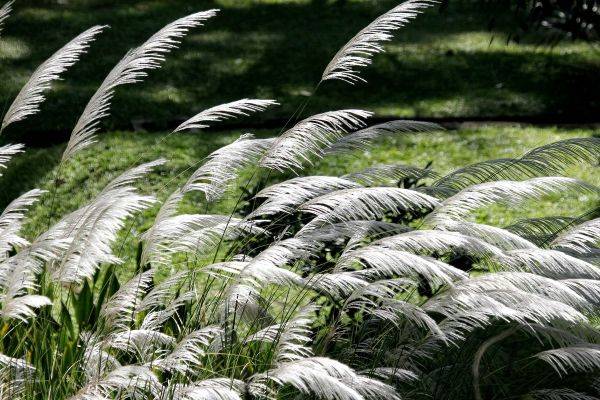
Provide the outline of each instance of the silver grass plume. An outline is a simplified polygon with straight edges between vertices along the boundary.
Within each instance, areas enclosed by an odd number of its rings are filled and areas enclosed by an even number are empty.
[[[0,33],[2,32],[4,21],[9,17],[11,12],[12,12],[12,6],[15,0],[11,0],[4,4],[0,10]]]
[[[550,246],[557,249],[565,249],[577,253],[586,253],[593,249],[600,241],[600,218],[596,218],[596,219],[582,223],[568,230],[559,236],[550,243]]]
[[[226,119],[235,118],[241,116],[248,116],[253,112],[260,112],[265,110],[270,106],[279,104],[274,100],[246,99],[242,99],[236,101],[219,105],[205,110],[195,115],[178,126],[173,132],[176,132],[191,129],[201,129],[209,127],[209,123],[222,121]]]
[[[461,220],[468,216],[471,212],[481,207],[497,203],[518,204],[522,201],[536,199],[542,196],[567,190],[573,190],[590,193],[598,192],[598,188],[593,185],[574,179],[562,177],[541,177],[522,181],[502,181],[488,182],[468,187],[445,200],[431,213],[426,217],[425,222],[435,226],[444,222]]]
[[[162,386],[152,371],[147,367],[135,365],[125,365],[115,369],[82,387],[77,394],[69,398],[69,400],[90,400],[109,399],[116,395],[126,398],[139,399],[145,398],[146,393],[149,392],[154,398],[158,398],[161,392]]]
[[[440,204],[436,198],[414,190],[397,188],[381,187],[361,188],[340,190],[313,199],[305,203],[300,207],[301,211],[307,212],[317,216],[311,222],[304,226],[301,233],[330,223],[353,220],[367,220],[381,218],[387,212],[399,213],[404,210],[432,209]]]
[[[129,51],[110,72],[89,101],[72,132],[68,143],[61,160],[66,161],[79,151],[89,146],[95,142],[95,134],[99,129],[100,120],[109,115],[110,104],[116,88],[121,85],[134,83],[142,81],[147,75],[147,70],[157,69],[165,59],[165,55],[180,44],[179,39],[185,36],[188,30],[193,27],[202,26],[204,21],[216,15],[217,10],[209,10],[202,12],[195,13],[177,20],[167,25],[151,37],[142,45]]]
[[[389,41],[393,38],[393,31],[397,30],[419,14],[421,10],[432,6],[436,2],[424,0],[408,0],[390,10],[376,19],[357,34],[339,50],[324,70],[321,81],[336,79],[351,83],[365,80],[359,76],[358,68],[367,67],[371,62],[371,58],[376,54],[384,51],[382,43]]]
[[[443,130],[441,126],[437,124],[429,122],[406,120],[396,120],[379,124],[362,129],[345,136],[336,141],[324,150],[325,155],[347,154],[353,151],[365,151],[369,149],[373,142],[379,139],[394,135],[399,133],[424,132]]]
[[[13,145],[9,144],[0,147],[0,169],[6,168],[6,165],[11,159],[14,155],[24,151],[23,148],[25,147],[21,144],[17,144]]]
[[[168,398],[172,400],[242,400],[245,393],[245,382],[238,380],[227,378],[213,378],[194,382],[189,384],[171,384],[165,388],[165,394],[163,398]]]
[[[272,185],[260,191],[255,197],[265,199],[255,210],[246,217],[248,219],[282,213],[291,214],[295,212],[300,205],[314,198],[333,191],[360,187],[359,184],[346,179],[329,176],[305,176],[293,178],[277,184]]]
[[[37,189],[33,189],[14,200],[8,205],[0,215],[0,261],[4,261],[7,257],[8,252],[15,247],[22,247],[30,244],[24,239],[17,235],[23,226],[24,213],[28,208],[38,200],[39,196],[46,191]]]
[[[157,359],[153,363],[157,368],[167,371],[177,371],[183,374],[194,374],[202,365],[202,361],[213,341],[224,334],[223,329],[217,326],[208,326],[192,332],[183,337],[175,346],[172,351]]]
[[[519,158],[506,158],[482,161],[459,169],[441,178],[434,183],[434,187],[444,187],[456,190],[461,190],[467,187],[488,181],[505,180],[519,180],[541,176],[562,175],[565,171],[566,167],[581,163],[587,163],[592,164],[596,163],[600,154],[600,138],[575,138],[556,142],[535,148]]]
[[[121,331],[129,329],[131,323],[135,316],[144,295],[151,284],[155,271],[152,269],[134,276],[120,287],[117,292],[110,297],[102,306],[99,315],[104,325],[104,328],[107,332],[120,330]]]
[[[311,163],[312,157],[322,158],[325,149],[349,132],[365,126],[364,120],[373,114],[362,110],[349,109],[322,113],[312,116],[301,121],[278,137],[273,144],[267,151],[260,161],[260,166],[280,171],[289,170],[296,171],[301,169],[305,163]]]
[[[598,400],[598,398],[594,396],[587,395],[587,394],[570,389],[566,388],[561,388],[557,389],[540,389],[529,392],[526,396],[534,400]]]
[[[574,346],[569,347],[547,350],[539,353],[533,356],[549,364],[557,373],[561,377],[571,372],[592,372],[600,369],[600,347],[590,344],[586,345]]]
[[[538,249],[536,245],[528,240],[509,230],[488,225],[461,220],[457,221],[447,220],[436,226],[436,229],[459,232],[466,235],[480,238],[493,245],[503,250],[524,249]]]
[[[64,46],[38,67],[16,97],[6,113],[2,122],[0,131],[4,130],[9,124],[22,120],[31,115],[36,114],[40,110],[39,106],[45,99],[43,92],[49,89],[52,81],[60,79],[60,75],[77,62],[82,54],[86,52],[91,41],[95,40],[95,36],[104,30],[107,26],[94,26],[79,35]]]
[[[204,193],[208,202],[214,201],[220,198],[225,192],[229,183],[235,179],[239,171],[254,164],[265,152],[274,143],[274,139],[254,139],[253,134],[244,134],[234,142],[215,151],[208,156],[206,162],[199,168],[195,171],[181,189],[182,194],[193,191],[200,191]]]

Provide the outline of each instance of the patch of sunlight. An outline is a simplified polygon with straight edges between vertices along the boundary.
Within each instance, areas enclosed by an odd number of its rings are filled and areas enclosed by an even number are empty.
[[[413,102],[409,104],[401,103],[380,105],[370,108],[378,117],[399,116],[405,118],[410,118],[425,115],[436,117],[447,117],[457,115],[469,116],[474,115],[483,115],[514,114],[524,109],[539,113],[544,110],[544,103],[536,94],[515,92],[507,90],[499,90],[490,94],[480,95],[474,93],[470,95],[455,95],[450,98],[428,98]]]
[[[254,7],[258,5],[266,5],[289,4],[310,4],[312,0],[253,0],[249,1],[233,0],[216,0],[214,3],[219,6],[223,7],[232,8],[238,8],[238,9]]]
[[[399,41],[386,47],[393,51],[401,51],[422,52],[424,48],[461,51],[466,52],[482,51],[489,52],[512,52],[516,53],[525,52],[545,53],[554,55],[577,54],[587,54],[591,57],[600,58],[597,51],[592,48],[589,44],[581,42],[564,41],[560,42],[553,46],[543,46],[536,42],[516,43],[513,41],[507,43],[507,35],[502,32],[476,31],[470,31],[450,34],[446,33],[440,35],[436,34],[420,33],[419,38],[415,41],[413,37],[399,35]]]
[[[25,59],[31,55],[31,48],[23,41],[19,39],[8,36],[3,36],[0,42],[0,58],[4,60],[12,60]]]
[[[158,86],[157,84],[152,90],[145,93],[145,97],[149,98],[157,102],[163,102],[167,101],[173,103],[179,104],[192,103],[193,97],[189,95],[186,91],[182,91],[181,89],[174,86],[168,85],[164,85]]]

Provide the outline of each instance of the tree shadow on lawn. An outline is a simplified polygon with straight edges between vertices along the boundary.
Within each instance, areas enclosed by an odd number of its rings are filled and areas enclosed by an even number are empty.
[[[113,102],[111,117],[106,119],[104,130],[131,129],[134,119],[153,121],[154,129],[165,129],[207,107],[245,97],[276,98],[282,105],[255,117],[256,121],[287,118],[306,100],[326,65],[342,44],[376,17],[398,3],[394,1],[368,2],[345,2],[322,5],[317,2],[281,2],[273,3],[229,1],[224,5],[216,1],[129,1],[125,3],[114,0],[74,1],[65,6],[41,5],[37,2],[24,0],[15,5],[14,17],[8,20],[2,34],[8,44],[0,49],[0,53],[6,53],[0,73],[0,90],[6,107],[34,68],[72,37],[94,24],[109,24],[112,28],[101,35],[81,61],[64,75],[65,80],[55,85],[38,115],[7,129],[0,141],[22,141],[35,146],[64,142],[89,98],[107,73],[129,48],[139,45],[166,23],[197,10],[221,8],[219,15],[191,33],[179,50],[169,55],[163,69],[151,72],[144,83],[119,88]],[[563,115],[571,119],[591,119],[597,115],[600,80],[596,79],[600,65],[600,57],[579,50],[565,53],[541,50],[528,45],[522,48],[464,48],[447,39],[453,35],[486,32],[490,10],[472,6],[473,2],[463,1],[441,15],[436,9],[429,10],[399,32],[388,53],[377,55],[373,66],[363,73],[369,84],[351,85],[327,81],[313,98],[305,114],[340,108],[357,107],[374,111],[380,116],[417,118]],[[509,15],[495,22],[495,30],[501,34],[513,30]]]

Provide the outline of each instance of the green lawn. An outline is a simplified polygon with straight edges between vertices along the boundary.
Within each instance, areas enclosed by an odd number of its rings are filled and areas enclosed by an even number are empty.
[[[274,98],[283,104],[259,117],[256,121],[287,119],[306,98],[320,78],[323,69],[340,46],[378,15],[397,4],[397,0],[348,0],[344,1],[276,0],[71,0],[59,6],[54,1],[19,0],[15,5],[14,15],[6,22],[0,42],[0,92],[6,107],[37,65],[79,32],[95,24],[107,24],[111,26],[93,45],[89,53],[55,85],[40,114],[7,129],[0,142],[20,140],[39,145],[63,142],[89,98],[106,74],[128,49],[139,44],[168,22],[195,11],[218,7],[222,11],[204,27],[196,29],[185,39],[181,48],[170,55],[163,69],[151,72],[145,83],[120,88],[115,96],[111,117],[106,119],[106,130],[131,130],[133,121],[146,121],[149,129],[159,131],[209,106],[245,97]],[[371,110],[381,117],[408,117],[412,118],[453,117],[459,118],[541,116],[579,120],[596,118],[600,104],[597,94],[600,90],[600,52],[583,43],[564,42],[552,48],[540,44],[540,37],[530,36],[519,44],[506,45],[506,36],[514,30],[510,12],[479,7],[479,1],[457,0],[443,14],[436,8],[430,9],[397,34],[396,38],[363,74],[370,84],[348,85],[333,81],[322,85],[305,114],[339,108],[356,107]],[[487,30],[493,14],[495,19],[494,31]]]

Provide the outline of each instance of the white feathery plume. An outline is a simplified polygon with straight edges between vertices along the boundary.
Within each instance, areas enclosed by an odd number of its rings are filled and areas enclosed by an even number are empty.
[[[45,296],[29,294],[23,296],[8,298],[10,299],[2,299],[2,308],[0,311],[0,316],[4,319],[18,319],[27,323],[27,319],[35,316],[36,314],[34,310],[43,306],[51,305],[52,301]]]
[[[86,52],[90,42],[94,40],[96,35],[106,28],[106,26],[94,26],[79,35],[64,46],[38,67],[16,97],[3,118],[2,125],[0,131],[4,130],[9,124],[22,120],[29,116],[37,113],[40,109],[40,104],[45,101],[44,91],[48,90],[51,86],[51,82],[55,80],[60,79],[60,75],[77,62],[82,54]]]
[[[308,345],[312,340],[310,336],[313,322],[313,315],[316,309],[316,306],[306,306],[299,311],[293,318],[281,324],[272,325],[259,331],[245,339],[245,342],[259,341],[260,342],[274,343],[276,345],[275,352],[275,362],[277,365],[292,361],[304,359],[313,355],[312,349]]]
[[[4,4],[0,10],[0,34],[2,31],[4,22],[9,16],[12,11],[12,6],[15,0],[11,0]]]
[[[399,213],[403,211],[414,211],[424,209],[432,209],[439,205],[438,199],[420,192],[408,189],[381,187],[372,188],[361,188],[341,190],[318,197],[303,204],[299,210],[313,214],[317,217],[304,227],[303,231],[311,229],[329,223],[352,220],[367,220],[381,218],[387,212]]]
[[[52,266],[51,275],[52,279],[58,282],[67,283],[79,282],[93,275],[101,263],[114,264],[120,264],[122,261],[112,253],[111,243],[116,239],[118,233],[124,226],[125,219],[146,208],[155,202],[154,197],[138,195],[127,187],[119,190],[112,191],[110,196],[103,196],[85,208],[84,213],[80,216],[77,212],[68,216],[64,221],[68,221],[70,217],[77,217],[77,230],[72,232],[72,241],[70,247],[65,253],[60,262]]]
[[[436,230],[415,230],[408,232],[383,238],[371,243],[371,246],[376,246],[399,250],[412,252],[416,254],[423,253],[443,253],[459,251],[461,253],[486,259],[493,258],[506,262],[510,261],[502,250],[480,239],[462,234],[457,232]]]
[[[348,380],[352,382],[357,378],[357,374],[348,366],[332,359],[321,357],[312,357],[284,363],[275,368],[263,373],[253,375],[250,379],[250,393],[276,398],[276,393],[260,393],[268,388],[267,383],[272,382],[279,386],[290,385],[305,395],[310,395],[329,400],[365,400],[359,392],[343,381]]]
[[[360,289],[349,298],[345,304],[345,308],[359,310],[391,323],[398,326],[403,322],[407,320],[419,328],[424,329],[436,335],[444,336],[434,319],[418,306],[405,301],[399,300],[393,298],[398,287],[403,289],[407,286],[407,282],[404,278],[398,280],[392,280],[375,282]]]
[[[259,227],[253,222],[248,222],[237,218],[233,218],[223,215],[221,221],[201,228],[190,231],[185,235],[176,235],[177,232],[169,232],[169,226],[166,226],[163,233],[167,234],[157,246],[153,246],[154,251],[149,256],[148,261],[157,265],[165,262],[168,256],[178,252],[199,255],[205,255],[216,249],[222,241],[236,240],[253,235],[264,235],[268,233],[265,230]],[[143,260],[147,260],[144,256]]]
[[[71,400],[100,400],[113,398],[113,395],[118,393],[120,397],[136,399],[146,398],[146,393],[149,392],[154,398],[158,398],[161,392],[162,386],[155,375],[148,367],[133,365],[126,365],[117,368],[89,383],[80,389],[78,393],[68,399]]]
[[[592,372],[600,369],[600,347],[590,344],[586,345],[574,346],[548,350],[539,353],[533,356],[549,364],[557,373],[560,377],[567,375],[571,372]]]
[[[24,151],[24,145],[20,144],[9,144],[0,147],[0,168],[6,168],[6,165],[14,155]]]
[[[131,329],[112,333],[103,340],[102,349],[112,349],[121,351],[136,356],[137,360],[143,363],[150,363],[161,354],[165,353],[175,345],[175,339],[169,335],[158,331],[143,329]]]
[[[598,398],[594,396],[587,395],[587,394],[570,389],[566,388],[561,388],[557,389],[542,389],[531,391],[525,396],[534,400],[598,400]]]
[[[465,221],[446,221],[436,227],[436,229],[458,232],[473,237],[479,238],[503,250],[524,249],[537,249],[538,247],[533,243],[508,230],[488,225]]]
[[[564,284],[584,298],[590,303],[596,305],[600,305],[600,280],[594,279],[583,279],[580,278],[576,279],[567,279],[559,281]]]
[[[98,380],[102,376],[117,368],[121,367],[121,363],[113,356],[101,348],[103,343],[102,342],[97,334],[89,332],[83,332],[80,335],[84,348],[83,364],[87,380],[87,383]]]
[[[191,191],[200,191],[204,193],[208,202],[217,201],[225,192],[229,183],[235,179],[240,170],[254,164],[265,152],[273,143],[274,139],[254,139],[253,134],[244,134],[234,142],[217,150],[209,155],[206,162],[198,169],[191,176],[181,190],[184,194]]]
[[[279,104],[274,100],[246,99],[242,99],[236,101],[219,105],[205,110],[197,114],[181,124],[172,132],[176,132],[189,129],[201,129],[209,127],[208,123],[219,122],[224,120],[241,116],[248,116],[253,112],[261,112],[265,110],[270,106]]]
[[[0,396],[4,398],[9,395],[14,399],[22,399],[19,395],[24,391],[25,385],[34,378],[35,367],[23,359],[10,357],[0,353]]]
[[[590,304],[585,297],[579,294],[576,290],[572,290],[567,284],[563,282],[529,273],[517,272],[499,272],[492,274],[488,274],[481,276],[476,279],[468,280],[457,285],[460,290],[470,290],[483,294],[500,290],[508,290],[522,291],[546,297],[546,298],[566,304],[574,308],[581,310],[590,309]]]
[[[437,174],[432,170],[428,168],[421,168],[404,165],[385,165],[381,166],[377,166],[358,171],[353,172],[343,175],[341,178],[356,182],[364,186],[396,186],[400,180],[408,178],[417,180],[437,176]]]
[[[140,329],[152,330],[159,331],[168,320],[172,319],[178,330],[182,330],[181,320],[178,318],[177,313],[184,305],[196,299],[198,294],[193,290],[185,291],[173,299],[169,300],[163,309],[151,311],[147,313],[142,322]]]
[[[177,292],[181,287],[189,275],[189,271],[183,270],[167,277],[162,281],[154,286],[144,297],[137,307],[137,311],[145,311],[166,306],[170,298],[174,298]]]
[[[459,169],[443,177],[434,183],[434,187],[444,187],[454,190],[461,190],[467,187],[488,181],[505,180],[520,180],[540,176],[563,175],[566,167],[581,163],[596,163],[600,152],[600,138],[575,138],[556,142],[533,149],[520,158],[505,158],[489,160],[475,163]]]
[[[346,380],[341,380],[353,388],[366,399],[378,400],[378,399],[401,400],[400,396],[392,386],[366,376],[358,375],[357,376]]]
[[[340,259],[335,267],[336,271],[349,270],[353,270],[358,265],[364,269],[354,272],[355,276],[365,279],[370,280],[386,279],[398,276],[404,277],[421,275],[430,282],[442,282],[452,286],[454,281],[466,279],[469,276],[464,272],[447,264],[432,258],[423,257],[407,252],[371,246],[369,246],[346,253],[344,257]]]
[[[545,195],[562,192],[567,190],[591,193],[598,192],[598,188],[594,186],[578,180],[564,177],[543,177],[520,181],[497,181],[484,183],[469,187],[442,202],[435,210],[426,217],[426,222],[435,225],[454,220],[461,220],[468,216],[471,212],[481,207],[499,202],[511,204],[517,204],[525,200],[537,199]]]
[[[301,121],[278,137],[273,144],[266,152],[260,161],[260,166],[280,171],[289,170],[296,171],[302,169],[305,163],[311,163],[312,157],[322,158],[326,148],[349,132],[365,126],[364,120],[370,117],[373,113],[361,110],[349,109],[322,113],[312,116]]]
[[[116,330],[127,330],[135,316],[135,312],[142,298],[152,281],[155,270],[149,270],[135,276],[121,286],[116,293],[111,296],[101,307],[99,315],[107,331]]]
[[[507,267],[512,268],[519,269],[555,279],[583,278],[586,279],[600,279],[600,269],[594,265],[557,250],[537,249],[521,249],[508,251],[507,255],[518,264]]]
[[[396,120],[371,126],[357,131],[347,135],[337,140],[323,151],[327,155],[347,154],[356,151],[367,151],[375,140],[393,135],[398,133],[421,132],[426,132],[430,131],[443,130],[442,127],[434,123],[420,121],[402,120]]]
[[[166,394],[164,398],[168,398],[172,400],[242,400],[242,396],[245,392],[245,382],[238,380],[234,380],[227,378],[213,378],[199,381],[189,384],[174,384],[164,389]]]
[[[15,246],[24,246],[28,244],[26,240],[17,235],[23,226],[24,213],[28,208],[38,200],[39,196],[46,191],[37,189],[33,189],[14,200],[8,205],[0,215],[0,261],[5,260],[8,252]]]
[[[305,176],[293,178],[277,184],[272,185],[260,191],[256,196],[258,198],[266,198],[264,202],[245,218],[248,219],[282,213],[291,214],[297,210],[297,207],[309,200],[333,191],[352,188],[357,188],[361,185],[342,178],[327,176]]]
[[[155,197],[139,195],[130,184],[145,175],[155,167],[164,163],[163,158],[130,169],[111,181],[99,195],[89,204],[66,216],[51,229],[57,232],[62,232],[65,238],[72,238],[71,244],[63,256],[61,261],[51,267],[51,276],[53,280],[65,283],[79,282],[83,279],[92,276],[101,263],[117,264],[122,262],[112,252],[111,245],[127,218],[155,203]]]
[[[216,15],[217,10],[210,10],[202,12],[195,13],[177,20],[167,25],[151,37],[142,45],[129,51],[110,72],[89,101],[72,132],[61,161],[66,161],[79,151],[89,146],[95,142],[95,134],[99,129],[100,120],[109,115],[110,104],[116,88],[121,85],[139,82],[147,76],[147,70],[157,69],[165,59],[165,55],[173,49],[178,47],[180,38],[184,36],[190,28],[202,26],[204,21]]]
[[[578,225],[568,230],[549,243],[552,248],[569,250],[576,253],[585,254],[594,248],[600,241],[600,218],[597,218]]]
[[[191,374],[194,370],[202,365],[202,360],[212,341],[217,337],[223,335],[223,329],[217,326],[209,326],[193,332],[187,335],[179,341],[171,352],[154,361],[153,365],[162,370],[171,371],[177,371],[183,374]]]
[[[359,76],[358,69],[369,65],[373,56],[384,51],[382,42],[390,41],[393,37],[392,32],[400,28],[419,14],[422,9],[432,6],[436,2],[424,0],[407,0],[376,19],[363,29],[339,50],[324,70],[321,81],[336,79],[351,83],[365,80]]]

